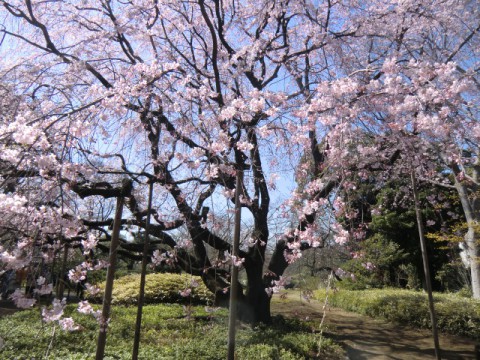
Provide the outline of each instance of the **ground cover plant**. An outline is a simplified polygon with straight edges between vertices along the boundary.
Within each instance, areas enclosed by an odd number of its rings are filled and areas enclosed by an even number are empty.
[[[379,317],[390,321],[421,328],[431,328],[428,308],[427,295],[423,292],[399,289],[385,289],[351,290],[339,289],[341,290],[330,291],[328,300],[330,305],[373,317]],[[445,294],[435,293],[434,298],[438,329],[442,332],[471,337],[475,339],[480,339],[480,301],[453,294]],[[315,290],[315,297],[323,301],[325,297],[325,290]]]
[[[227,331],[227,314],[225,310],[215,310],[201,306],[183,306],[178,304],[145,305],[142,339],[139,355],[139,359],[226,359],[227,343],[225,335]],[[0,319],[0,337],[5,341],[1,354],[1,359],[91,359],[95,357],[96,339],[98,328],[94,319],[76,312],[74,305],[69,305],[66,310],[67,316],[72,316],[82,329],[69,333],[53,325],[42,323],[38,310],[26,310]],[[310,327],[296,320],[289,320],[278,316],[273,318],[273,325],[269,327],[241,327],[237,333],[237,355],[239,359],[342,359],[342,350],[327,339],[322,339],[322,349],[318,349],[319,335],[314,333]],[[136,307],[115,306],[109,331],[105,359],[130,359],[136,311]]]

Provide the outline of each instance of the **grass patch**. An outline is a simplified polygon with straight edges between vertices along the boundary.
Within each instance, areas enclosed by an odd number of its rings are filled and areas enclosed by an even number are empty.
[[[383,318],[390,321],[421,328],[431,328],[427,295],[423,293],[409,290],[391,289],[350,290],[341,289],[329,294],[329,301],[331,305],[350,311],[370,316]],[[480,341],[480,301],[466,298],[453,294],[443,294],[435,293],[434,298],[435,309],[437,317],[438,329],[442,332],[466,336]],[[314,296],[320,300],[325,299],[325,290],[316,290]]]
[[[213,301],[213,295],[206,287],[203,283],[200,277],[193,276],[186,274],[160,273],[146,274],[145,293],[145,304],[164,303],[203,304],[211,304]],[[140,274],[131,274],[119,278],[115,280],[113,291],[113,298],[112,303],[118,305],[132,305],[137,303],[140,283]],[[89,298],[90,301],[100,303],[103,297],[102,292],[94,297]],[[182,297],[179,293],[187,288],[192,290],[190,297]],[[105,288],[105,282],[97,284],[102,290]],[[195,286],[191,286],[193,282]]]
[[[222,360],[227,358],[227,310],[220,310],[214,313],[207,313],[204,307],[194,306],[190,308],[192,313],[189,319],[185,315],[185,307],[178,304],[145,305],[143,316],[143,326],[139,358],[144,359],[196,359]],[[23,311],[0,319],[0,336],[5,343],[1,353],[1,359],[63,359],[67,360],[94,359],[98,327],[92,317],[76,313],[74,305],[68,305],[65,316],[71,316],[82,326],[82,330],[69,333],[58,328],[54,329],[52,324],[42,324],[38,309]],[[344,351],[327,339],[322,341],[322,349],[318,349],[318,335],[313,333],[309,327],[294,319],[289,320],[276,316],[272,326],[268,327],[261,326],[256,328],[242,327],[237,331],[237,359],[255,360],[264,359],[341,359]],[[108,332],[105,359],[131,359],[131,351],[133,343],[136,307],[114,306],[111,323]]]

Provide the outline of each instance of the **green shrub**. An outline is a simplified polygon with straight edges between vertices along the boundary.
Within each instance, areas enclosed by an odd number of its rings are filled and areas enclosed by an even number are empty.
[[[187,274],[154,273],[156,274],[147,274],[145,288],[145,304],[162,303],[207,304],[213,302],[213,295],[204,285],[200,277],[192,276]],[[130,305],[136,304],[138,300],[140,281],[140,274],[131,274],[122,277],[115,280],[113,290],[113,304]],[[179,293],[187,288],[193,289],[189,297],[182,297]],[[94,302],[102,302],[102,293],[88,299]],[[105,281],[97,285],[103,290],[105,286]],[[192,281],[199,285],[195,287],[191,286]]]
[[[185,317],[185,308],[178,304],[161,304],[144,306],[139,358],[143,359],[222,360],[227,358],[227,311],[223,309],[210,313],[202,306],[193,306],[189,309],[192,313],[190,318]],[[0,357],[5,360],[22,359],[64,359],[79,360],[93,359],[95,355],[98,326],[92,316],[80,314],[75,311],[75,305],[69,305],[66,310],[66,316],[72,316],[76,322],[82,326],[82,331],[66,332],[51,324],[42,324],[38,309],[23,311],[0,319],[0,337],[5,342]],[[341,359],[345,357],[339,346],[326,339],[322,340],[322,348],[318,350],[318,335],[312,332],[311,328],[297,320],[290,320],[275,316],[272,326],[241,327],[237,330],[236,351],[239,359],[291,360],[298,359]],[[122,359],[131,359],[136,311],[136,307],[114,306],[108,331],[105,360]]]
[[[417,283],[416,270],[414,266],[410,264],[406,265],[402,263],[408,259],[409,255],[394,241],[385,237],[383,233],[378,233],[356,245],[360,246],[359,252],[362,255],[349,260],[342,265],[343,270],[354,275],[355,280],[346,277],[339,286],[351,290],[360,290],[374,288],[382,288],[395,285],[391,278],[398,277],[401,273],[407,277],[409,287],[416,286]],[[369,262],[371,267],[366,266]]]
[[[467,286],[465,286],[463,287],[455,293],[456,295],[467,298],[472,298],[473,294],[473,292],[471,288]]]
[[[318,289],[323,286],[325,286],[326,281],[328,277],[328,273],[325,272],[315,276],[306,275],[306,274],[292,276],[289,285],[290,288],[306,291],[310,290],[312,291]]]
[[[410,290],[392,289],[350,290],[341,289],[329,295],[329,303],[334,306],[373,317],[380,317],[395,322],[421,328],[430,328],[431,324],[429,315],[427,294]],[[476,339],[480,339],[480,301],[466,298],[453,294],[434,294],[435,309],[437,318],[438,329],[443,332],[470,337]],[[325,299],[325,290],[319,290],[314,293],[317,299]]]

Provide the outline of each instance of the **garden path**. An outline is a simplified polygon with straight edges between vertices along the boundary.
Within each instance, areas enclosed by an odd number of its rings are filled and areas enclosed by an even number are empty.
[[[324,334],[343,345],[350,360],[376,360],[391,359],[422,360],[435,359],[431,331],[401,326],[336,308],[328,307],[326,312]],[[320,321],[323,315],[323,303],[313,300],[307,301],[301,297],[299,292],[286,292],[284,298],[272,300],[272,312],[305,319],[316,319]],[[448,335],[440,335],[440,342],[442,359],[450,360],[475,359],[475,341],[467,338]]]

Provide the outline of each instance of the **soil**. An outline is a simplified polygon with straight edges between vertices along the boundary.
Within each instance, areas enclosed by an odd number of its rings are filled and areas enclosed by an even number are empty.
[[[326,307],[323,332],[327,337],[332,338],[343,345],[348,359],[359,360],[401,359],[410,360],[422,360],[435,359],[432,334],[430,330],[417,329],[401,326],[336,308]],[[272,301],[272,313],[276,313],[308,320],[315,319],[321,321],[324,304],[313,300],[307,301],[302,298],[298,292],[288,292]],[[476,359],[475,352],[476,341],[467,338],[441,334],[440,338],[441,358],[450,360],[471,359]]]

